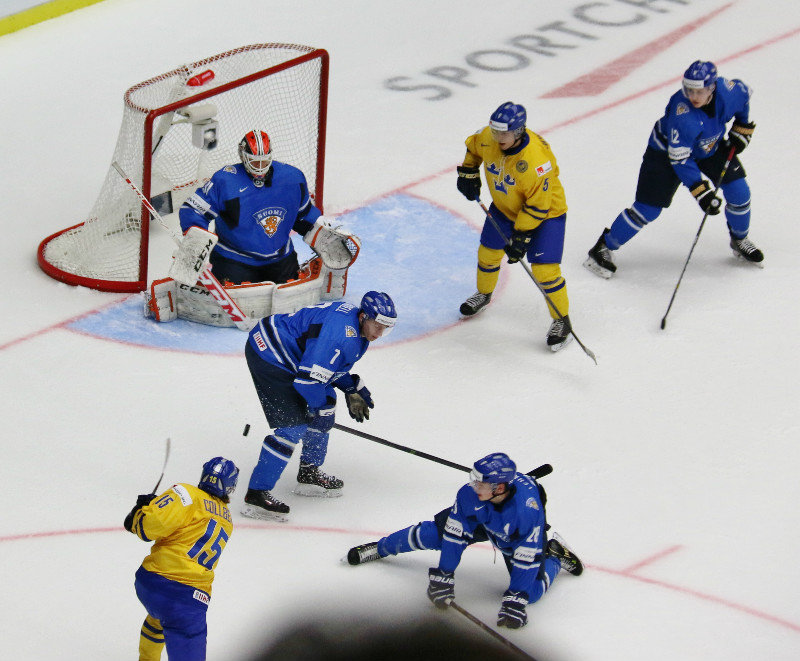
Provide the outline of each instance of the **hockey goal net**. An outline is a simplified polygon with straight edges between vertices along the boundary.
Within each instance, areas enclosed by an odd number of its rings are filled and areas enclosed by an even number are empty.
[[[124,114],[113,157],[163,216],[178,210],[183,201],[218,169],[239,161],[237,146],[243,135],[254,128],[268,131],[275,159],[297,166],[306,176],[313,201],[322,209],[322,199],[329,57],[325,50],[301,45],[268,43],[245,46],[186,65],[131,87],[124,95]],[[43,239],[38,250],[38,263],[47,274],[66,283],[117,292],[136,292],[147,288],[149,232],[150,217],[141,201],[111,166],[91,212],[81,222]]]

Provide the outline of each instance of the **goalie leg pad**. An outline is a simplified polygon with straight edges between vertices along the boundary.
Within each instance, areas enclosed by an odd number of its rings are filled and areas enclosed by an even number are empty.
[[[177,303],[177,284],[171,277],[153,281],[151,285],[149,294],[145,292],[145,306],[144,313],[145,317],[152,317],[161,322],[167,322],[175,320],[178,316]]]

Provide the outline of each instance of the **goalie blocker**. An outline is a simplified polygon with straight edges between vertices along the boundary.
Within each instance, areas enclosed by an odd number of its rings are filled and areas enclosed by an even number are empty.
[[[324,300],[335,300],[343,298],[346,292],[348,268],[356,259],[360,250],[360,239],[341,228],[335,226],[327,219],[320,218],[303,239],[320,255],[301,266],[297,279],[281,284],[271,282],[247,283],[226,286],[226,291],[248,318],[254,321],[273,314],[289,313]],[[186,239],[177,252],[168,278],[153,281],[149,292],[145,292],[144,315],[164,323],[179,318],[214,326],[229,327],[234,325],[229,315],[225,313],[208,290],[199,283],[190,284],[175,277],[176,272],[191,275],[197,264],[208,258],[202,254],[206,247],[209,233],[194,236],[189,246]],[[192,253],[191,247],[197,248],[198,252]]]

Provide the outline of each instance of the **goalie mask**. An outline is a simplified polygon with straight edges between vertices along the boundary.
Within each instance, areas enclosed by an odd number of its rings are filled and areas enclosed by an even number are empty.
[[[255,130],[247,133],[239,143],[238,151],[242,164],[249,175],[253,178],[254,184],[258,187],[263,186],[267,175],[271,167],[272,159],[272,151],[269,137],[265,131]]]

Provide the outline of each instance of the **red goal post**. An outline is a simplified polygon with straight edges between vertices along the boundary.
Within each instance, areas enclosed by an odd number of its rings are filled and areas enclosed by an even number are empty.
[[[185,199],[224,165],[239,162],[237,144],[247,131],[261,128],[269,133],[274,159],[296,166],[305,174],[313,201],[322,210],[327,108],[329,56],[325,50],[304,45],[268,43],[241,47],[181,67],[131,87],[125,92],[123,118],[112,161],[117,161],[163,216],[176,211]],[[148,286],[149,211],[110,165],[94,207],[82,222],[46,237],[38,247],[38,262],[43,271],[59,281],[105,291],[137,293]]]

